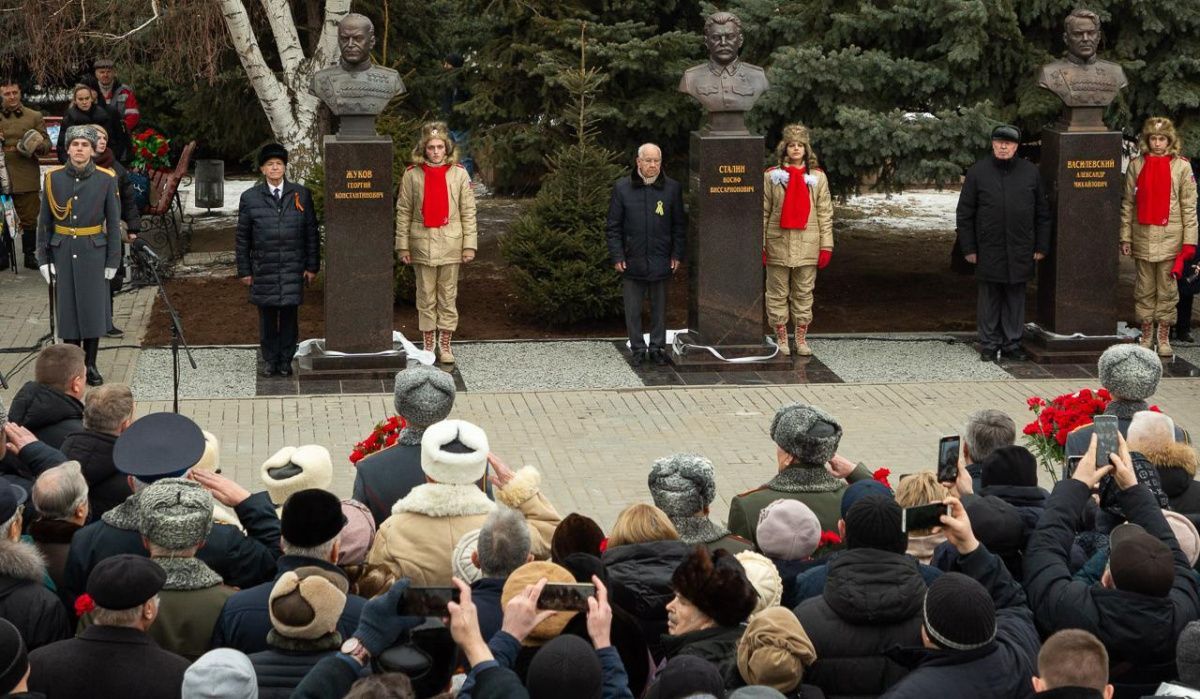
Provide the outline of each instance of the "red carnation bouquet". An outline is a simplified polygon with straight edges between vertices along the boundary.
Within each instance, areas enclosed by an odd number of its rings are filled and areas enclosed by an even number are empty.
[[[169,151],[170,141],[160,132],[152,128],[147,127],[136,131],[132,136],[132,142],[133,158],[130,165],[136,170],[165,169],[170,168]]]
[[[1091,423],[1095,415],[1101,414],[1112,400],[1110,393],[1104,388],[1097,390],[1083,389],[1077,392],[1059,395],[1049,401],[1037,395],[1027,399],[1028,408],[1034,413],[1035,419],[1023,428],[1027,447],[1036,457],[1053,481],[1057,482],[1065,464],[1065,446],[1069,433],[1080,427]]]
[[[350,462],[355,465],[362,459],[369,455],[394,445],[397,441],[400,433],[408,423],[400,416],[393,416],[378,423],[368,437],[356,444],[349,456]]]

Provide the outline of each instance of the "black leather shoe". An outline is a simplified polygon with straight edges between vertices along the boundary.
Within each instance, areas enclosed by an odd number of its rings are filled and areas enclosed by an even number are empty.
[[[634,350],[631,357],[631,364],[635,366],[641,366],[645,364],[647,360],[647,350]]]
[[[980,350],[980,361],[987,362],[994,362],[997,357],[997,352],[994,350]]]
[[[277,375],[277,369],[275,365],[271,363],[264,363],[259,373],[261,377],[268,378]]]
[[[293,372],[290,362],[288,363],[282,363],[277,365],[277,370],[280,375],[286,377],[291,376]]]
[[[668,357],[663,349],[655,349],[651,351],[651,358],[654,364],[658,366],[666,366],[669,362]]]
[[[35,254],[31,251],[24,252],[24,267],[27,269],[36,270],[39,266],[37,262]]]
[[[114,325],[106,333],[106,337],[113,338],[123,338],[124,334],[123,330],[119,328]]]
[[[104,379],[95,366],[88,366],[86,370],[86,383],[90,386],[99,386],[104,383]]]
[[[1001,353],[1004,358],[1015,361],[1026,361],[1030,358],[1027,353],[1020,347],[1012,350],[1005,350]]]

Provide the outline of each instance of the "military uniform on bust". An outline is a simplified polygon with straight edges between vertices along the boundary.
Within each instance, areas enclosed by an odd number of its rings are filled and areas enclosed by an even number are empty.
[[[29,269],[37,269],[35,252],[40,176],[38,156],[49,153],[49,140],[42,113],[26,106],[21,101],[20,87],[12,82],[0,85],[0,134],[16,212],[20,221],[24,266]],[[19,231],[10,231],[15,238]]]
[[[98,133],[89,126],[76,126],[67,132],[68,147],[72,154],[66,165],[51,169],[45,176],[37,233],[36,257],[39,268],[48,284],[53,274],[56,285],[57,332],[64,342],[80,345],[85,349],[88,385],[101,385],[104,381],[96,366],[99,339],[112,326],[108,283],[115,275],[121,252],[120,230],[121,212],[115,171],[94,165],[93,158]]]

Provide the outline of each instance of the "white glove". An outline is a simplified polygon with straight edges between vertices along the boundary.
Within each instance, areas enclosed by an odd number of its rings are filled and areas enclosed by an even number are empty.
[[[111,280],[115,277],[117,272],[116,268],[105,268],[104,272],[104,276],[105,280]]]
[[[48,264],[44,264],[39,267],[40,272],[44,279],[48,285],[50,283],[51,275],[53,272],[53,265]]]

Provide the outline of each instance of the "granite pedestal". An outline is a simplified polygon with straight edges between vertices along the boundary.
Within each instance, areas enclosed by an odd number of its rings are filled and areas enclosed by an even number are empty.
[[[325,136],[324,143],[325,200],[325,343],[322,353],[300,363],[301,374],[361,372],[394,373],[406,366],[405,352],[392,350],[394,214],[392,168],[393,146],[390,138],[364,134],[360,136]]]
[[[764,273],[762,263],[763,137],[746,134],[726,134],[711,132],[692,132],[690,147],[689,197],[691,202],[688,246],[689,282],[688,334],[682,339],[689,344],[712,346],[725,357],[770,355],[772,348],[764,342]],[[673,361],[682,371],[701,363],[704,371],[731,369],[745,370],[747,365],[722,362],[703,349],[673,356]],[[753,365],[758,369],[791,369],[791,362],[787,357]]]
[[[1064,124],[1056,124],[1042,131],[1041,173],[1052,211],[1053,235],[1050,255],[1039,264],[1037,288],[1037,324],[1026,334],[1024,346],[1036,361],[1053,363],[1094,361],[1105,348],[1123,340],[1117,336],[1117,290],[1119,242],[1118,238],[1123,180],[1121,173],[1121,134],[1113,131],[1082,131]]]

